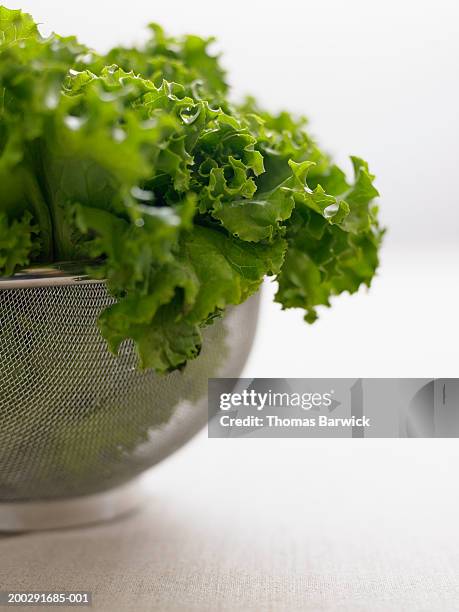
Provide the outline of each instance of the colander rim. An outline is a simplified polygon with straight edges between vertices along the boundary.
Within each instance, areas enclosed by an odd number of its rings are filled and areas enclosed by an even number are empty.
[[[103,279],[93,279],[88,274],[88,268],[92,267],[96,267],[94,262],[62,262],[46,265],[37,265],[22,269],[10,277],[0,277],[0,290],[22,289],[36,287],[45,287],[74,285],[105,282]]]

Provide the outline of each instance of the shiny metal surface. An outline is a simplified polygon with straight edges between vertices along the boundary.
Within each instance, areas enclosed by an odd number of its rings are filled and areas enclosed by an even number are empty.
[[[3,504],[53,500],[93,495],[121,486],[168,455],[187,441],[205,424],[207,416],[207,381],[209,377],[237,377],[241,372],[253,342],[260,299],[255,296],[239,307],[229,310],[225,318],[204,331],[204,345],[201,355],[181,372],[159,377],[153,371],[141,372],[136,369],[137,358],[134,345],[129,341],[124,343],[118,358],[110,354],[97,328],[97,319],[101,311],[113,302],[103,282],[77,282],[50,285],[48,276],[41,285],[0,290],[0,529]]]
[[[34,287],[59,286],[72,285],[84,283],[96,283],[101,281],[90,279],[85,270],[87,266],[83,263],[78,263],[71,262],[67,263],[57,264],[46,266],[37,266],[25,269],[11,277],[0,277],[0,290],[22,289]]]
[[[76,527],[108,521],[125,516],[133,512],[142,505],[151,493],[148,486],[148,479],[142,475],[134,478],[124,484],[104,492],[80,497],[54,500],[44,500],[21,502],[0,503],[0,533],[50,530]]]

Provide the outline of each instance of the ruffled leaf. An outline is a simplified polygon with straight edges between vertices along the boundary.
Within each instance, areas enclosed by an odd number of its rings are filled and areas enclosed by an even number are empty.
[[[73,38],[42,37],[30,15],[0,7],[0,274],[9,275],[25,265],[67,260],[92,261],[88,273],[94,278],[104,278],[117,303],[101,313],[100,330],[115,353],[128,337],[135,341],[141,365],[165,372],[178,368],[200,353],[201,328],[257,291],[266,275],[278,279],[279,289],[276,298],[284,307],[304,308],[307,321],[314,321],[319,305],[329,305],[332,296],[370,284],[376,270],[382,233],[377,221],[376,190],[366,162],[354,156],[354,182],[325,155],[308,133],[306,120],[284,111],[274,115],[259,107],[252,98],[237,106],[228,99],[228,85],[218,57],[209,51],[213,40],[194,36],[168,37],[158,25],[150,25],[151,37],[141,48],[118,47],[101,56]]]

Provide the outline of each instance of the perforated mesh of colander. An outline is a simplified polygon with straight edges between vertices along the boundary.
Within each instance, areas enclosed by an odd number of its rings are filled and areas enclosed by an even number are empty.
[[[208,330],[203,354],[183,372],[159,377],[153,371],[141,372],[136,368],[137,358],[133,344],[126,341],[118,358],[110,354],[96,324],[100,312],[113,302],[103,283],[81,283],[77,285],[0,290],[0,501],[15,501],[64,497],[94,493],[120,484],[156,462],[189,436],[182,430],[178,439],[174,439],[174,418],[187,421],[191,436],[203,421],[203,402],[206,398],[208,377],[220,375],[232,376],[245,359],[249,349],[247,342],[232,355],[227,346],[226,327],[220,322]],[[225,374],[221,367],[229,356],[233,371]]]

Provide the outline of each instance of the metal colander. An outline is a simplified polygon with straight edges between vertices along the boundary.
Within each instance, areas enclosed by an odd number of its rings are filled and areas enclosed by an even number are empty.
[[[129,341],[124,342],[118,358],[110,353],[97,328],[97,319],[102,310],[113,302],[103,282],[95,282],[66,271],[40,270],[0,282],[0,502],[20,502],[84,496],[104,491],[125,483],[175,450],[203,426],[207,413],[207,382],[209,377],[238,377],[252,345],[258,310],[258,297],[230,311],[225,318],[205,330],[203,352],[182,371],[159,377],[152,371],[138,372],[135,346]]]

